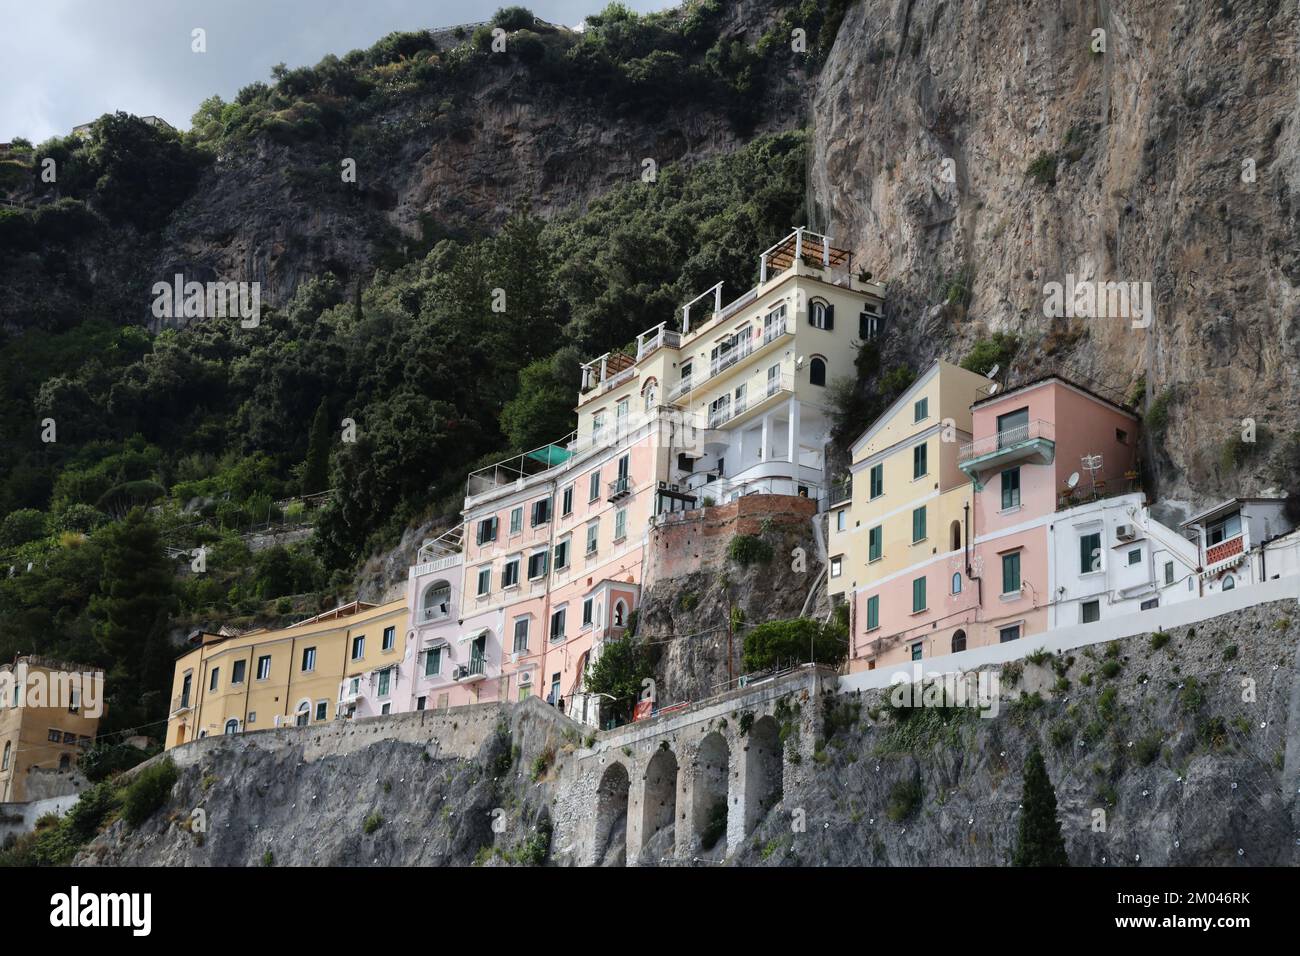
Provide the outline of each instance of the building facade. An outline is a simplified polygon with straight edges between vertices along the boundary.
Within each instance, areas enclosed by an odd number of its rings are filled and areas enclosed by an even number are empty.
[[[355,601],[283,629],[259,629],[236,636],[199,633],[190,638],[191,648],[176,661],[166,740],[168,748],[205,736],[290,725],[303,726],[343,716],[365,716],[398,711],[396,671],[405,654],[408,615],[405,600],[377,606]],[[355,679],[358,693],[352,697],[347,692]]]
[[[74,772],[81,754],[92,745],[98,729],[104,698],[104,674],[88,666],[35,656],[22,656],[0,667],[0,804],[59,795],[63,787],[48,778]],[[38,786],[33,781],[44,778]]]

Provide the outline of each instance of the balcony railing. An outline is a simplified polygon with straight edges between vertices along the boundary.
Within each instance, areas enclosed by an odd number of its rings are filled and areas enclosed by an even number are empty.
[[[630,476],[622,476],[608,483],[608,491],[607,500],[612,502],[630,494],[632,490],[632,482]]]
[[[638,335],[637,346],[637,357],[638,361],[660,348],[665,347],[680,348],[681,335],[677,331],[666,329],[666,323],[660,323],[659,325]]]
[[[1000,431],[995,434],[961,445],[958,459],[964,461],[1015,447],[1029,441],[1037,439],[1054,440],[1054,430],[1052,423],[1042,420],[1035,420],[1022,425]]]
[[[1211,546],[1207,547],[1205,563],[1207,568],[1211,568],[1218,564],[1235,558],[1244,552],[1244,536],[1241,532],[1235,536]]]
[[[692,377],[686,376],[668,392],[667,398],[669,402],[674,402],[682,397],[692,390],[693,386]]]
[[[191,708],[189,695],[176,695],[172,700],[169,715],[174,716]]]
[[[753,349],[753,337],[746,337],[737,344],[713,357],[710,363],[710,377],[714,376],[735,364],[741,359],[749,355]]]
[[[780,337],[793,331],[792,323],[788,316],[781,319],[767,324],[764,329],[760,347],[766,346]]]

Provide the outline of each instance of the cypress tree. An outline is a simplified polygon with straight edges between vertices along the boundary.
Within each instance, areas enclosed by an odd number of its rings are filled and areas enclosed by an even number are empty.
[[[1040,751],[1036,746],[1028,756],[1025,763],[1022,808],[1016,849],[1012,861],[1014,866],[1068,866],[1069,862],[1057,817],[1057,799]]]
[[[302,493],[306,495],[327,490],[329,481],[329,460],[331,432],[326,401],[322,398],[312,422],[307,452],[302,474]]]

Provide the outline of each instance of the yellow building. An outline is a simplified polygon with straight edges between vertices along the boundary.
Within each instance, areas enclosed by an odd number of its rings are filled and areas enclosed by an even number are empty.
[[[974,498],[971,483],[957,466],[960,446],[971,439],[971,404],[988,392],[991,383],[984,377],[938,359],[852,444],[851,489],[847,497],[831,505],[828,551],[830,558],[829,591],[848,598],[856,637],[900,626],[907,619],[932,619],[964,608],[968,602],[963,575],[969,520],[968,510]],[[945,584],[940,593],[932,595],[924,582],[928,576]],[[928,574],[942,564],[944,575]],[[904,619],[884,621],[881,614]]]
[[[200,632],[190,639],[196,646],[176,661],[166,741],[168,748],[205,736],[292,725],[303,726],[336,718],[350,680],[396,667],[405,653],[407,610],[405,599],[378,606],[355,601],[283,629],[259,629],[233,637]],[[356,698],[344,704],[344,716],[356,714]],[[388,703],[380,701],[379,712],[388,713]],[[396,689],[390,674],[389,693]]]
[[[93,743],[103,709],[104,696],[103,673],[88,666],[27,655],[0,667],[0,802],[20,802],[73,792],[59,776],[74,771],[82,751]]]

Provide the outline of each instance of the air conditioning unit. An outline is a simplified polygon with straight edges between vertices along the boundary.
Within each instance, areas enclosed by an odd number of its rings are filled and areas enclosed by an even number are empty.
[[[668,482],[662,480],[658,480],[657,485],[659,490],[666,490],[668,487]]]
[[[468,665],[454,665],[452,673],[452,679],[458,681],[468,676]]]
[[[1136,530],[1134,526],[1129,524],[1121,524],[1116,527],[1115,531],[1117,539],[1123,541],[1132,541],[1136,536]]]
[[[531,684],[532,680],[532,672],[527,671],[519,674],[518,683],[521,686],[526,686]]]

